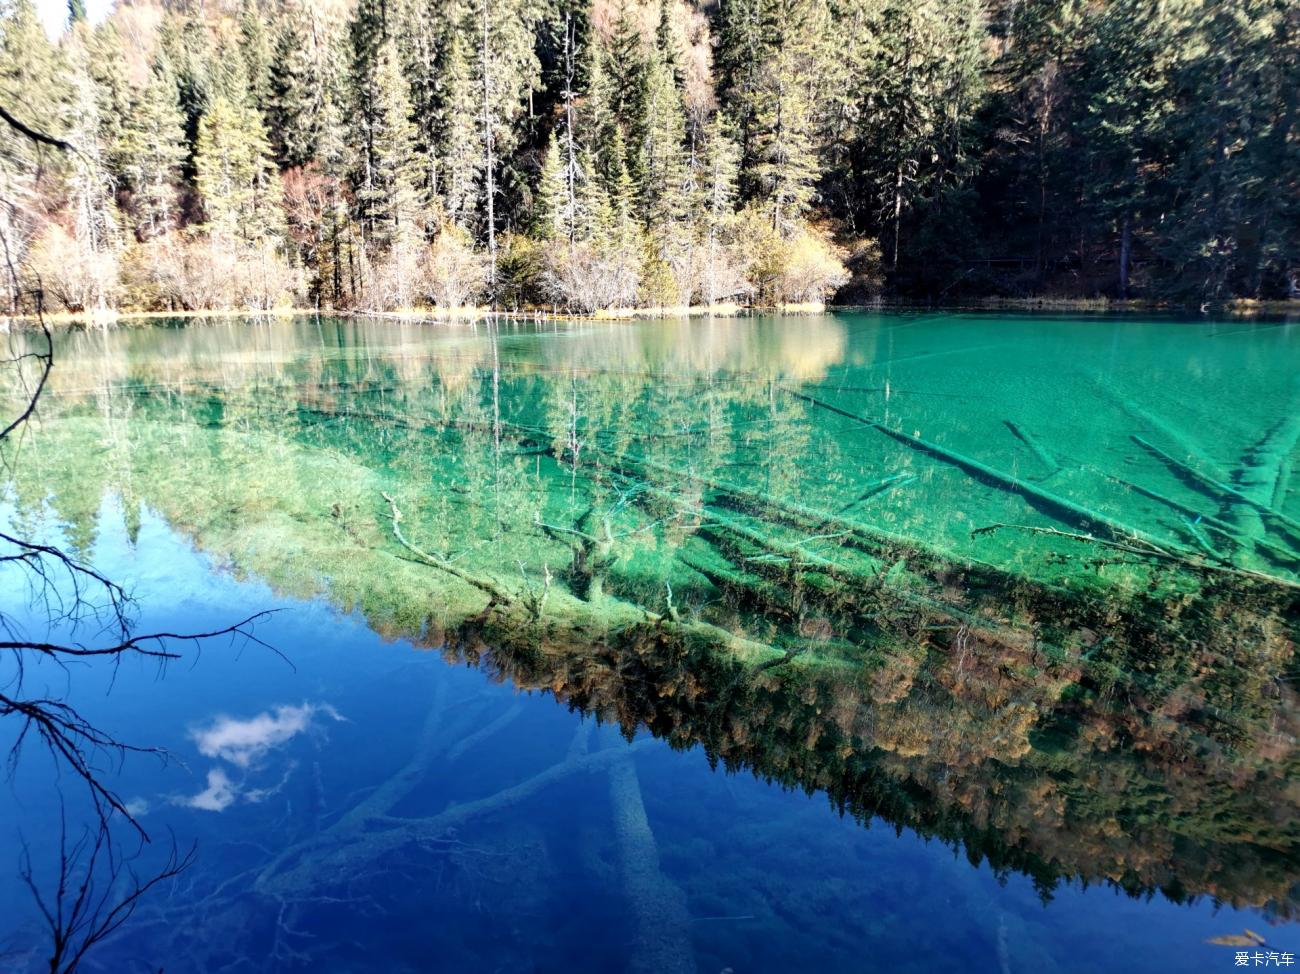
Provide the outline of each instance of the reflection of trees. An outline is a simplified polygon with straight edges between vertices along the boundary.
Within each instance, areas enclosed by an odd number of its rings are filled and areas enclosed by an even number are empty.
[[[188,359],[180,345],[129,367],[113,387],[134,398],[130,421],[118,432],[122,461],[98,474],[108,490],[128,476],[138,495],[213,554],[297,594],[325,594],[346,609],[360,608],[378,630],[415,637],[596,712],[705,750],[730,767],[750,767],[787,785],[822,790],[843,807],[963,843],[972,856],[1031,873],[1047,888],[1064,876],[1110,880],[1126,888],[1291,906],[1297,846],[1294,651],[1297,590],[1269,549],[1290,550],[1285,520],[1266,516],[1250,562],[1202,557],[1143,507],[1133,516],[1155,540],[1126,535],[1121,517],[1098,501],[1095,538],[1067,479],[1088,471],[1056,471],[1049,486],[1008,475],[967,476],[968,452],[911,434],[862,440],[862,424],[787,391],[826,368],[800,359],[783,371],[780,353],[715,368],[710,349],[662,354],[636,346],[629,328],[611,359],[579,341],[567,356],[527,333],[436,334],[423,349],[406,327],[384,325],[354,338],[347,323],[316,353],[293,331],[226,335],[233,351],[198,329]],[[321,840],[261,872],[256,885],[288,901],[329,869],[354,870],[409,843],[438,841],[448,819],[400,820],[394,805],[344,816],[356,830]],[[51,503],[75,524],[91,521],[84,463],[106,421],[67,387],[58,417],[41,430],[17,496],[34,497],[27,476],[48,485]],[[976,522],[936,531],[930,499],[960,489]]]
[[[4,663],[0,713],[15,730],[7,759],[12,774],[29,740],[42,744],[60,773],[67,772],[86,789],[94,824],[70,842],[65,818],[61,823],[57,869],[49,891],[41,892],[45,876],[34,869],[29,850],[24,846],[20,873],[48,927],[48,967],[51,972],[70,974],[79,968],[87,953],[127,923],[148,891],[187,869],[193,853],[179,854],[174,844],[160,869],[141,879],[118,847],[115,834],[118,827],[130,828],[143,845],[150,837],[113,789],[105,758],[121,760],[129,753],[161,753],[156,749],[128,744],[86,718],[67,698],[31,686],[44,666],[66,673],[73,664],[99,661],[114,666],[131,657],[154,661],[161,667],[180,657],[183,646],[223,637],[261,643],[252,631],[265,612],[216,631],[199,633],[137,632],[131,599],[122,587],[80,559],[77,553],[89,547],[94,518],[77,519],[83,533],[71,532],[72,553],[55,544],[37,541],[32,517],[18,517],[8,531],[0,532],[0,566],[14,592],[26,588],[28,601],[48,627],[45,635],[29,634],[12,605],[0,610],[0,649]],[[54,340],[39,311],[40,337],[3,363],[11,418],[0,430],[0,459],[11,479],[22,480],[22,439],[38,416],[38,408],[54,371]],[[120,427],[107,402],[100,401],[105,445],[115,458],[121,456]],[[111,463],[105,467],[123,492],[130,492],[129,473]],[[112,400],[107,383],[99,391]],[[98,500],[103,486],[92,484]],[[63,627],[66,641],[53,634]]]

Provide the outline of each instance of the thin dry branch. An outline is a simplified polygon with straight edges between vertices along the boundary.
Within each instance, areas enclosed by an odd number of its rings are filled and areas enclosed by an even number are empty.
[[[143,898],[155,887],[174,878],[191,866],[195,858],[195,846],[182,853],[174,842],[162,867],[142,879],[131,866],[131,860],[124,860],[115,854],[108,824],[102,821],[93,833],[87,829],[76,842],[69,843],[66,820],[62,820],[60,832],[58,874],[53,896],[44,895],[36,879],[29,850],[24,842],[19,877],[31,893],[47,926],[51,940],[47,963],[50,974],[74,974],[91,949],[111,936],[131,919]]]

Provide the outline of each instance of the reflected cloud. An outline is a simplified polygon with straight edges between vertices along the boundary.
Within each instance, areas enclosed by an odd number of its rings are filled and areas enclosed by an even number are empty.
[[[238,796],[238,788],[224,770],[218,767],[209,771],[207,777],[207,788],[191,797],[179,799],[177,803],[196,809],[218,812],[222,811],[234,803]]]
[[[247,787],[247,777],[273,749],[279,748],[298,736],[311,730],[322,715],[336,722],[346,719],[330,704],[309,702],[298,705],[279,705],[245,720],[220,714],[204,727],[190,731],[201,755],[229,763],[243,773],[237,778],[220,765],[208,770],[205,788],[196,794],[171,798],[175,804],[204,811],[220,812],[237,803],[257,804],[282,791],[297,766],[296,762],[289,762],[279,782],[271,787]]]
[[[297,767],[297,763],[291,763],[278,783],[270,788],[245,788],[243,782],[234,780],[223,768],[215,767],[207,773],[207,787],[194,795],[175,798],[176,804],[204,811],[221,812],[237,802],[256,804],[266,800],[281,791]]]
[[[306,703],[299,706],[281,705],[245,720],[224,716],[218,717],[210,726],[190,732],[202,755],[226,761],[240,768],[248,768],[269,752],[309,729],[317,715],[324,715],[337,722],[344,719],[331,705]]]

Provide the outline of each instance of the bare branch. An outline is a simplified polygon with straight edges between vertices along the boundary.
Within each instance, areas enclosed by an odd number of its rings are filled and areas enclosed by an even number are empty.
[[[40,144],[47,145],[65,152],[76,152],[75,148],[71,143],[30,127],[14,116],[2,105],[0,105],[0,118],[11,127],[24,136]]]

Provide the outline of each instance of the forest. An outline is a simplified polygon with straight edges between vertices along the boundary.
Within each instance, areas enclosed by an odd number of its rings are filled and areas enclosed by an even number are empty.
[[[379,311],[484,307],[594,313],[613,309],[770,307],[892,299],[930,302],[1029,297],[1134,299],[1196,307],[1239,299],[1288,299],[1300,293],[1300,7],[1288,0],[241,0],[121,0],[100,24],[88,21],[83,0],[71,0],[65,32],[51,41],[31,0],[8,0],[0,31],[0,228],[7,310],[269,310],[289,307]]]

